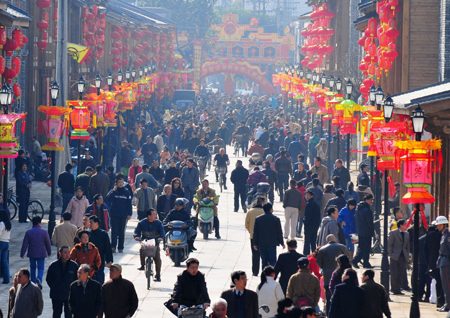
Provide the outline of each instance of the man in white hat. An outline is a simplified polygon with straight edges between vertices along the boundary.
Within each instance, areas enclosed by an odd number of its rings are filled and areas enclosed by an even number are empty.
[[[448,219],[444,216],[438,216],[436,219],[436,225],[438,229],[442,234],[439,252],[439,257],[437,262],[437,266],[440,270],[440,276],[442,279],[442,287],[444,292],[445,298],[445,304],[439,309],[436,311],[443,312],[448,312],[450,303],[450,283],[448,279],[443,279],[450,277],[450,233],[448,227]]]

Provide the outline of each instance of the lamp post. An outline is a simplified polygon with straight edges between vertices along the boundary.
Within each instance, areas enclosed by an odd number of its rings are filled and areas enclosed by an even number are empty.
[[[413,261],[413,271],[411,280],[412,282],[412,300],[410,310],[410,318],[416,318],[420,317],[420,312],[418,300],[418,274],[419,252],[419,225],[420,207],[420,203],[416,203],[415,206],[414,222]],[[421,136],[423,132],[425,119],[424,111],[418,106],[412,113],[411,118],[416,141],[421,141]]]
[[[53,231],[56,225],[55,201],[56,189],[56,151],[52,150],[50,154],[51,158],[51,163],[50,167],[51,171],[51,196],[49,216],[48,232],[50,237],[52,237]],[[57,82],[55,80],[50,87],[50,93],[52,101],[52,106],[56,106],[56,103],[59,96],[60,88]]]
[[[379,214],[380,214],[382,209],[381,200],[381,187],[380,172],[377,168],[373,168],[375,169],[375,211]],[[380,86],[376,89],[375,94],[375,103],[377,107],[377,110],[380,111],[384,96],[384,92]],[[376,158],[377,162],[378,160],[378,155]],[[389,290],[386,291],[389,293]]]
[[[350,147],[351,137],[349,132],[347,135],[347,169],[350,169]],[[353,85],[350,79],[349,79],[346,84],[346,89],[347,99],[351,99],[353,87]],[[339,78],[338,80],[340,80]],[[341,84],[342,86],[342,83]]]
[[[312,78],[312,74],[310,70],[309,69],[306,73],[306,79],[309,81],[307,82],[311,82]]]
[[[373,106],[375,105],[376,95],[376,88],[373,84],[369,92],[369,100],[371,105]],[[374,156],[371,156],[370,159],[370,184],[372,187],[374,183],[373,183],[374,165],[374,160],[375,160]]]
[[[96,89],[97,89],[97,96],[101,95],[100,94],[101,85],[102,81],[100,75],[97,75],[94,81]]]
[[[9,101],[13,98],[9,96],[13,94],[12,93],[11,90],[7,84],[3,84],[3,85],[0,90],[0,104],[3,109],[3,114],[8,114],[8,109]],[[3,186],[5,193],[8,189],[9,176],[8,167],[8,158],[4,158],[4,175]]]
[[[99,140],[100,150],[96,159],[100,161],[101,164],[103,164],[103,138],[104,130],[101,128],[100,127],[98,131],[99,133]],[[101,95],[100,94],[101,87],[102,81],[100,75],[97,75],[94,82],[95,82],[95,86],[97,90],[97,96]]]
[[[129,69],[128,68],[125,72],[125,78],[127,81],[128,84],[130,81],[131,73]]]
[[[321,78],[322,89],[323,87],[324,89],[327,79],[327,77],[325,73],[322,73]]]
[[[133,67],[131,71],[131,75],[133,83],[135,81],[136,71],[137,70]]]
[[[335,85],[336,83],[336,88],[338,92],[339,95],[341,93],[342,85],[342,81],[338,76],[338,80],[337,78]]]
[[[111,73],[109,73],[107,77],[107,84],[110,92],[111,90],[112,92],[113,78],[113,77]]]
[[[83,97],[83,95],[85,88],[85,81],[82,76],[80,78],[77,83],[77,88],[79,95],[79,100],[81,101]],[[82,140],[78,139],[77,146],[77,175],[78,175],[82,173],[79,168],[80,167],[81,159],[81,141]]]
[[[388,180],[389,170],[385,169],[384,174],[384,224],[383,243],[383,247],[381,269],[381,283],[384,287],[387,293],[389,294],[389,284],[390,270],[388,256],[388,229],[389,207],[389,185]],[[385,99],[383,105],[384,105],[383,110],[384,118],[386,123],[389,123],[392,117],[394,106],[392,98],[388,95]]]
[[[122,84],[123,78],[123,74],[121,70],[119,70],[117,76],[117,81],[119,84],[120,85]]]
[[[139,77],[142,78],[143,76],[144,71],[142,67],[139,67],[138,74],[139,72]]]

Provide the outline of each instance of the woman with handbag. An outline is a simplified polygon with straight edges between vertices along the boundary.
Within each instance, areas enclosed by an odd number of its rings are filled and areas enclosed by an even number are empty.
[[[285,298],[280,284],[274,279],[275,275],[275,271],[273,267],[269,265],[264,268],[261,274],[261,282],[258,286],[256,292],[258,295],[258,300],[261,305],[267,305],[269,308],[269,312],[265,312],[263,309],[259,309],[260,316],[263,318],[273,317],[276,312],[279,301]]]

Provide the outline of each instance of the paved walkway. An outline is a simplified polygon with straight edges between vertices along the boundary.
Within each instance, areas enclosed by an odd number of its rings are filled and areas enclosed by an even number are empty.
[[[234,213],[233,188],[232,184],[228,182],[228,190],[220,194],[219,213],[222,240],[211,239],[205,242],[199,234],[195,244],[197,251],[189,256],[200,259],[200,271],[205,274],[211,299],[217,298],[224,289],[229,288],[231,272],[238,269],[246,271],[249,279],[248,289],[256,290],[260,278],[251,276],[251,256],[249,236],[244,226],[245,213]],[[123,254],[114,254],[114,261],[123,264],[123,277],[133,282],[136,288],[140,300],[138,312],[134,316],[139,318],[148,317],[174,317],[162,304],[168,299],[178,274],[184,269],[184,264],[180,267],[175,267],[168,257],[162,255],[162,282],[153,284],[151,290],[147,291],[145,273],[137,270],[140,265],[138,250],[140,245],[132,239],[132,233],[137,223],[136,216],[136,211],[134,211],[133,218],[129,221],[126,232],[125,250]],[[29,267],[28,258],[20,259],[19,255],[23,237],[26,230],[31,229],[31,223],[23,224],[14,221],[10,245],[10,268],[12,277],[20,267]],[[391,296],[392,301],[390,305],[393,317],[398,318],[409,317],[410,299],[411,294],[407,292],[405,296]],[[32,196],[40,198],[48,210],[50,198],[50,188],[43,183],[34,182]],[[422,318],[445,317],[445,313],[436,313],[435,305],[420,303]],[[8,290],[12,286],[0,284],[0,308],[5,314],[7,311]],[[52,312],[48,286],[44,282],[44,311],[42,317],[51,317]],[[376,267],[378,282],[381,260],[381,255],[377,254],[371,259],[371,263]],[[284,214],[280,203],[276,198],[275,213],[284,225]],[[220,192],[212,172],[208,176],[211,183],[211,187]],[[46,269],[56,257],[56,250],[54,246],[52,256],[46,260]],[[234,167],[236,159],[231,154],[231,167]],[[300,252],[303,248],[303,240],[299,239]],[[43,227],[47,228],[47,215]],[[108,269],[105,269],[106,277],[108,277]],[[281,246],[277,253],[283,252]],[[361,269],[357,276],[361,277]],[[244,158],[244,163],[249,162]],[[352,177],[356,179],[356,174]]]

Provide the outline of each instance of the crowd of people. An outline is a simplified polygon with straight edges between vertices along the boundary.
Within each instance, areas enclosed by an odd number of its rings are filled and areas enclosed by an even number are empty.
[[[34,216],[31,229],[26,232],[20,255],[29,257],[30,269],[21,269],[16,275],[10,293],[8,318],[37,317],[43,312],[42,291],[45,259],[51,255],[51,243],[58,248],[58,259],[49,266],[46,279],[52,301],[53,317],[96,317],[103,314],[107,317],[131,317],[139,305],[133,284],[121,276],[122,266],[114,261],[115,253],[123,253],[126,227],[135,205],[139,222],[132,235],[136,241],[155,239],[157,245],[154,281],[161,282],[161,252],[159,244],[165,241],[168,223],[177,220],[186,222],[189,250],[194,252],[200,200],[217,196],[207,180],[208,174],[227,189],[227,174],[234,187],[234,212],[243,211],[245,215],[245,227],[249,233],[252,258],[252,275],[262,277],[256,292],[246,289],[247,277],[244,271],[231,273],[232,288],[225,291],[213,302],[209,299],[204,275],[198,271],[199,261],[193,258],[186,260],[186,270],[178,276],[168,308],[180,316],[182,306],[202,305],[213,309],[212,317],[308,317],[319,315],[330,317],[391,317],[386,290],[374,280],[375,273],[369,260],[376,229],[372,206],[374,198],[367,165],[362,165],[355,186],[336,149],[337,140],[321,131],[320,122],[311,123],[311,135],[295,114],[289,114],[274,97],[257,97],[246,96],[224,97],[212,94],[201,98],[197,106],[182,110],[173,105],[164,111],[159,107],[137,114],[138,122],[127,120],[126,126],[131,128],[117,140],[114,130],[107,131],[111,144],[105,147],[103,164],[98,160],[102,155],[96,151],[97,132],[93,132],[83,159],[76,165],[68,163],[56,182],[62,193],[61,218],[51,237],[41,228],[42,218]],[[431,292],[430,270],[436,282],[437,306],[440,311],[449,311],[450,285],[440,277],[449,275],[450,241],[441,240],[441,235],[449,237],[447,218],[441,217],[427,230],[420,224],[421,263],[419,278],[419,298],[426,302]],[[399,207],[399,183],[390,203],[394,217],[389,235],[389,251],[392,293],[399,296],[408,288],[406,268],[412,248],[412,228]],[[9,284],[9,269],[5,252],[12,228],[7,211],[0,211],[0,240],[3,283]],[[25,158],[15,175],[21,208],[29,199],[32,181],[27,171],[26,153],[21,153],[19,158]],[[270,186],[267,195],[251,197],[247,193],[263,182]],[[273,213],[274,201],[279,200],[284,208],[284,228]],[[215,238],[220,239],[219,210],[213,205]],[[233,171],[228,171],[230,148],[239,158]],[[120,144],[120,171],[115,171],[111,163]],[[19,222],[26,222],[26,211],[19,210]],[[359,280],[354,269],[361,266],[365,269]],[[141,252],[141,265],[137,270],[145,270],[145,255]],[[299,237],[304,239],[302,253],[297,252]],[[276,246],[287,247],[287,252],[277,255]],[[105,282],[104,267],[109,267],[110,279]],[[326,303],[322,311],[319,306],[321,298]],[[214,173],[208,169],[209,164],[215,166]],[[328,142],[333,150],[328,153]]]

